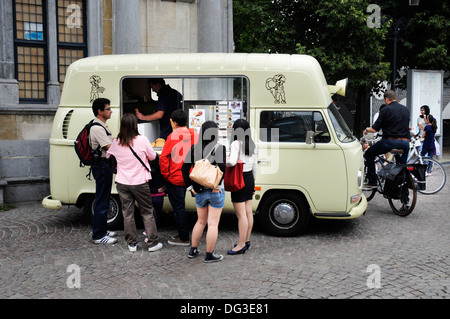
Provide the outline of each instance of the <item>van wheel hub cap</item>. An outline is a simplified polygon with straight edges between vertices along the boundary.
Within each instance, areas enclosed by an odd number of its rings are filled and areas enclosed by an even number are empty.
[[[295,210],[293,206],[291,204],[287,203],[279,203],[274,209],[274,211],[273,216],[275,221],[279,224],[286,225],[292,223],[292,222],[295,218]]]

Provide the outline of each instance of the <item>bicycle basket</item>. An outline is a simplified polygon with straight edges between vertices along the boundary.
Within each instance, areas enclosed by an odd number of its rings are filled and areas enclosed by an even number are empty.
[[[378,172],[378,175],[384,178],[389,180],[394,181],[397,175],[398,175],[403,172],[406,165],[402,164],[398,164],[388,163]]]
[[[415,163],[417,164],[411,164],[407,166],[409,167],[413,167],[413,169],[411,172],[414,177],[415,177],[417,185],[417,189],[420,190],[425,190],[426,188],[426,175],[427,165],[425,164]]]
[[[379,175],[385,178],[384,190],[384,194],[388,196],[393,199],[399,199],[403,196],[402,192],[405,188],[403,187],[408,180],[408,173],[406,169],[406,165],[402,164],[387,164],[383,169],[379,171]]]

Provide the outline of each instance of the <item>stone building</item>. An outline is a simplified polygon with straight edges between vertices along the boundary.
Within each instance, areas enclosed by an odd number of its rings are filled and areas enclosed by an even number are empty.
[[[66,71],[69,65],[79,58],[105,54],[156,53],[167,52],[233,52],[232,0],[6,0],[0,0],[0,203],[39,200],[49,194],[49,140],[53,118],[58,105]]]

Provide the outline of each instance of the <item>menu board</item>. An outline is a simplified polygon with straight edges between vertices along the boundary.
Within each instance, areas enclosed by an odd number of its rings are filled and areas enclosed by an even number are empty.
[[[243,105],[243,101],[229,101],[226,100],[222,101],[217,101],[215,105],[195,105],[193,109],[189,109],[189,127],[194,128],[198,133],[202,125],[206,120],[211,120],[217,123],[219,130],[219,141],[224,145],[228,146],[230,136],[233,124],[236,120],[242,118]]]
[[[219,139],[224,145],[228,145],[228,138],[230,137],[233,124],[236,120],[242,118],[242,101],[218,101],[215,108],[215,121],[218,125],[219,129]]]

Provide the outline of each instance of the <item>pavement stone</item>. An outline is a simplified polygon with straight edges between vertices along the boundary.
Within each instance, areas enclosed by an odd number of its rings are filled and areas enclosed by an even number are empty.
[[[203,263],[205,244],[204,237],[200,246],[202,253],[199,258],[187,259],[188,247],[169,246],[166,241],[177,231],[171,219],[159,227],[159,235],[164,245],[163,249],[152,253],[145,250],[144,235],[140,236],[140,249],[134,253],[128,251],[123,235],[119,230],[118,243],[112,246],[91,244],[91,226],[85,222],[82,210],[72,206],[53,211],[45,209],[38,202],[16,204],[16,208],[0,213],[0,299],[181,299],[186,301],[216,299],[278,299],[282,300],[297,299],[450,299],[450,213],[450,187],[448,183],[440,193],[433,195],[419,195],[416,208],[409,217],[400,217],[393,214],[386,199],[378,194],[369,204],[366,214],[358,219],[341,221],[313,219],[305,234],[298,237],[282,238],[269,236],[256,224],[251,240],[251,249],[245,255],[229,256],[225,254],[238,240],[236,217],[232,214],[222,214],[216,251],[225,256],[222,262],[211,264]],[[381,288],[370,288],[375,271],[368,269],[371,264],[379,267]],[[74,287],[74,272],[67,269],[71,264],[79,267],[79,288]],[[189,214],[191,226],[195,220],[195,214]],[[447,177],[450,170],[450,165],[446,165]]]

